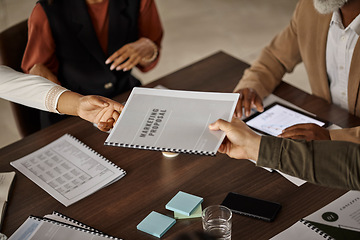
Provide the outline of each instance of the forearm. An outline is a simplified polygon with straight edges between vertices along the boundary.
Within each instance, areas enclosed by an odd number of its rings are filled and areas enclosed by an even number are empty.
[[[355,127],[353,128],[348,128],[332,130],[329,130],[331,140],[344,141],[352,142],[360,144],[360,127]]]
[[[285,139],[266,136],[263,136],[261,141],[259,154],[257,164],[259,166],[267,167],[279,170],[287,174],[298,177],[312,183],[321,185],[346,189],[360,190],[360,146],[354,143],[335,141],[297,141],[289,139]]]
[[[234,89],[234,93],[241,89],[247,88],[251,88],[255,90],[259,95],[262,99],[270,94],[276,87],[281,81],[286,71],[279,61],[276,58],[271,51],[270,52],[266,47],[262,52],[258,59],[250,66],[250,68],[246,69],[241,79],[237,85]]]
[[[4,99],[31,107],[46,111],[55,111],[56,107],[57,98],[62,92],[66,90],[57,84],[53,83],[48,80],[38,76],[29,75],[17,72],[12,69],[5,66],[0,66],[0,96]]]
[[[264,48],[256,61],[252,64],[250,68],[245,71],[243,77],[235,88],[234,91],[244,88],[252,88],[263,98],[273,91],[275,88],[281,81],[285,73],[292,72],[296,65],[302,61],[297,34],[297,22],[299,21],[297,15],[299,8],[297,8],[289,25],[273,39],[269,45]]]
[[[74,116],[78,116],[78,112],[80,100],[82,96],[82,95],[79,94],[74,92],[69,91],[65,91],[67,92],[63,92],[60,96],[57,105],[57,111],[62,114],[72,115]]]

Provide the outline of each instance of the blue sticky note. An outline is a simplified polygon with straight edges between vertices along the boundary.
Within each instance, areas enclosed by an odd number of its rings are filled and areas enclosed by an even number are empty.
[[[193,211],[203,202],[203,198],[190,194],[180,191],[165,205],[166,209],[182,214],[188,216],[190,216]]]
[[[176,220],[170,217],[161,214],[154,211],[153,210],[150,214],[137,225],[137,229],[152,235],[159,238],[165,234],[176,222]]]

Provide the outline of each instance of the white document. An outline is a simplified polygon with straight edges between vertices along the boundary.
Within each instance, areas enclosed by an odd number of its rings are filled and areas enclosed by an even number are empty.
[[[109,236],[105,234],[82,228],[76,226],[50,220],[51,219],[46,219],[30,216],[15,232],[12,236],[10,236],[9,240],[57,240],[61,239],[72,240],[105,240],[105,239],[122,240],[115,237]]]
[[[57,140],[34,152],[24,157],[10,163],[17,169],[56,199],[63,204],[67,206],[85,197],[115,181],[121,178],[125,175],[125,171],[112,163],[70,135],[66,134]]]
[[[229,121],[231,121],[238,99],[239,94],[231,93],[215,93],[203,92],[181,91],[160,89],[138,88],[134,88],[114,128],[106,140],[104,145],[109,145],[152,150],[189,153],[209,155],[215,155],[219,147],[225,136],[225,133],[218,131],[209,131],[208,126],[219,118]]]
[[[310,215],[304,218],[306,220],[335,227],[340,228],[356,231],[360,232],[360,191],[350,191],[345,194],[329,204]]]
[[[320,230],[306,221],[300,220],[287,229],[273,237],[269,240],[290,240],[294,239],[299,240],[333,240],[333,238]]]
[[[41,221],[39,221],[35,218],[30,217],[12,234],[9,238],[9,240],[29,240],[31,236],[35,233],[36,229],[38,228],[41,223]]]
[[[304,184],[305,182],[306,184],[306,181],[296,177],[289,175],[277,170],[277,172],[289,181],[293,183],[294,184],[299,187],[300,186]]]

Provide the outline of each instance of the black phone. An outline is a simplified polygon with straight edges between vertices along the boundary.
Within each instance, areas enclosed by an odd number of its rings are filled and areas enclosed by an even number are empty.
[[[223,201],[221,205],[228,207],[232,212],[252,217],[260,219],[269,222],[273,221],[281,208],[281,205],[278,203],[268,201],[247,196],[242,195],[237,193],[230,192]]]

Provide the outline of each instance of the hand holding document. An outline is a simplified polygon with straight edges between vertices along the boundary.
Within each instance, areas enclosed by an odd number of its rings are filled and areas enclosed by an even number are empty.
[[[209,155],[214,156],[225,136],[224,132],[218,131],[210,131],[208,128],[209,124],[220,118],[229,121],[232,119],[235,108],[238,98],[238,94],[234,93],[214,93],[204,92],[182,91],[158,89],[138,88],[134,88],[114,128],[106,140],[105,145],[172,152],[176,152]]]

